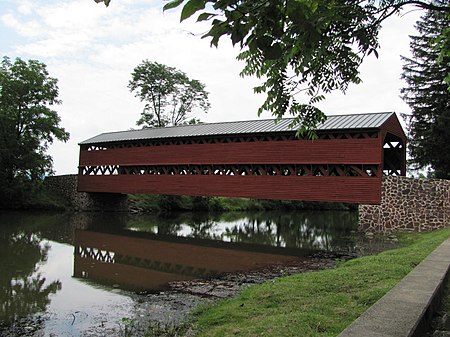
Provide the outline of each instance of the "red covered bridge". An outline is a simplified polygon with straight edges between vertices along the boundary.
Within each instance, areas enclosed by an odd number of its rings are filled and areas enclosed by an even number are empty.
[[[294,130],[288,127],[293,119],[283,119],[277,123],[273,120],[260,120],[204,124],[104,133],[80,143],[78,190],[84,192],[129,193],[238,197],[379,204],[381,199],[381,175],[406,175],[406,136],[395,113],[387,113],[329,116],[327,120],[316,129],[318,140],[297,139]]]

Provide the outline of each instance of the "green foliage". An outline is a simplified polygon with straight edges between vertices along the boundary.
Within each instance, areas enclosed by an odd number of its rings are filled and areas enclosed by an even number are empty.
[[[197,196],[180,196],[158,195],[141,195],[135,194],[128,196],[130,204],[130,209],[134,212],[138,212],[143,213],[147,212],[156,213],[166,213],[184,211],[216,211],[235,210],[227,207],[226,201],[221,200],[223,199],[227,200],[232,198],[221,198]],[[242,207],[243,202],[238,199],[234,199],[241,204],[240,210],[247,209]]]
[[[238,58],[246,63],[241,76],[256,76],[265,80],[260,85],[254,88],[255,92],[267,94],[265,101],[259,110],[259,114],[267,110],[279,119],[286,114],[296,116],[292,126],[299,125],[299,133],[307,133],[310,137],[314,128],[325,119],[325,115],[314,106],[333,90],[345,91],[350,83],[360,83],[359,67],[365,57],[372,53],[378,58],[378,34],[381,22],[391,15],[399,13],[402,7],[412,3],[417,7],[446,11],[450,10],[445,4],[439,6],[426,2],[391,1],[315,0],[280,0],[276,1],[260,0],[173,0],[164,5],[165,10],[183,5],[181,16],[181,22],[199,12],[197,21],[211,20],[211,27],[203,37],[211,37],[211,45],[218,46],[219,39],[224,36],[228,36],[233,44],[237,44],[242,48]],[[301,92],[300,101],[295,97]]]
[[[450,14],[449,2],[425,1],[386,0],[355,1],[351,0],[170,0],[164,6],[164,11],[182,6],[180,20],[185,20],[193,16],[197,16],[197,22],[208,21],[212,24],[203,37],[211,38],[211,44],[217,47],[221,37],[228,36],[234,45],[238,44],[242,50],[237,59],[244,60],[246,64],[240,75],[244,76],[255,76],[263,80],[262,84],[254,88],[255,93],[266,93],[266,99],[258,113],[269,111],[278,119],[287,114],[295,116],[292,127],[297,126],[300,133],[314,138],[314,128],[325,119],[325,115],[315,105],[331,92],[335,90],[345,92],[351,83],[360,83],[359,68],[365,57],[372,54],[378,57],[378,34],[382,22],[392,15],[399,14],[404,7],[411,6]],[[445,47],[443,55],[450,51],[448,37],[441,42]],[[111,0],[104,0],[105,4],[109,4]]]
[[[411,37],[410,47],[413,54],[412,58],[403,58],[404,62],[402,78],[406,80],[408,86],[402,90],[404,100],[408,103],[412,110],[412,115],[407,117],[409,136],[409,149],[414,169],[423,169],[430,165],[436,178],[450,179],[450,90],[446,81],[450,75],[450,51],[448,47],[449,39],[450,15],[445,13],[428,11],[416,25],[419,35]],[[442,4],[446,1],[435,1]]]
[[[125,317],[120,320],[119,324],[120,330],[119,337],[131,337],[135,336],[150,337],[184,337],[190,327],[187,323],[179,324],[180,325],[162,324],[157,321],[151,322],[142,326],[140,326],[145,324],[141,323],[129,318]]]
[[[32,195],[39,187],[44,176],[52,173],[52,158],[46,154],[49,145],[56,139],[64,141],[68,141],[69,135],[59,124],[60,119],[56,111],[50,108],[61,103],[57,98],[58,94],[57,80],[49,76],[45,64],[35,60],[24,61],[19,58],[12,62],[8,57],[4,57],[0,69],[0,187],[0,206],[10,205],[14,203],[21,203]]]
[[[428,233],[415,233],[400,238],[405,247],[381,253],[374,256],[363,257],[339,264],[336,268],[317,272],[304,273],[282,278],[246,289],[236,298],[201,307],[196,314],[194,325],[198,331],[197,336],[262,336],[336,336],[355,319],[387,292],[443,241],[449,237],[450,229]]]
[[[176,325],[168,325],[170,324],[165,325],[158,322],[154,322],[147,327],[144,337],[182,337],[186,336],[187,331],[189,328],[189,324],[183,324],[175,326]]]
[[[186,74],[174,68],[155,62],[145,60],[135,68],[128,86],[142,102],[146,102],[144,110],[141,114],[141,118],[137,122],[137,126],[150,127],[158,127],[173,126],[183,124],[195,124],[199,122],[198,119],[190,117],[190,113],[197,108],[206,113],[209,109],[208,92],[205,91],[205,87],[201,82],[188,78]]]
[[[158,195],[143,195],[136,194],[128,196],[130,203],[130,209],[135,212],[168,213],[172,211],[238,211],[261,210],[354,210],[357,206],[353,204],[297,201],[283,200],[249,199],[245,198],[210,197],[200,196],[180,196]]]
[[[123,317],[120,321],[119,325],[120,331],[120,336],[123,337],[132,337],[134,333],[136,328],[136,324],[134,320],[126,317]]]
[[[108,7],[111,1],[112,0],[93,0],[97,3],[104,3],[106,7],[107,6]]]

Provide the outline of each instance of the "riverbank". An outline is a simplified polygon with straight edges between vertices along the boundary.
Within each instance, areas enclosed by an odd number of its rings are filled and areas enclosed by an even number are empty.
[[[130,212],[143,213],[162,213],[186,211],[207,211],[220,212],[274,210],[357,210],[357,205],[353,204],[339,203],[313,202],[282,200],[269,200],[259,199],[237,198],[218,197],[188,196],[149,195],[148,195],[128,195]]]
[[[238,297],[202,307],[197,310],[192,323],[197,336],[252,336],[256,335],[273,336],[335,336],[379,299],[450,235],[450,228],[434,232],[405,234],[400,237],[404,247],[388,251],[372,256],[364,257],[341,263],[336,268],[317,272],[299,274],[282,278],[243,290]]]
[[[190,336],[193,331],[190,323],[185,323],[190,314],[199,306],[215,302],[221,299],[234,297],[242,290],[256,284],[271,281],[278,277],[319,270],[333,267],[336,260],[336,255],[331,254],[327,256],[307,257],[293,261],[244,272],[229,273],[203,280],[175,281],[170,283],[164,290],[156,293],[136,293],[124,292],[134,300],[133,316],[124,316],[121,320],[114,322],[105,321],[106,312],[99,312],[88,329],[81,333],[75,328],[84,321],[89,314],[74,309],[70,317],[72,323],[74,336],[93,337],[136,337],[140,336],[153,337],[159,336],[172,337]],[[45,335],[42,327],[49,318],[50,314],[40,314],[18,320],[11,326],[3,325],[0,320],[0,335],[4,337],[36,337]],[[55,326],[59,324],[67,327],[68,317],[61,317],[59,321],[49,323]],[[120,311],[120,307],[110,307],[110,311]],[[61,335],[66,335],[60,330]]]

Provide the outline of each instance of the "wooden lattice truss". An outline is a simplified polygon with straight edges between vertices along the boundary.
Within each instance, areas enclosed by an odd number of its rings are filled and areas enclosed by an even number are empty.
[[[354,164],[285,164],[281,165],[267,164],[233,164],[229,165],[213,164],[204,165],[200,164],[188,165],[145,165],[137,166],[129,165],[125,166],[113,165],[80,166],[79,175],[217,175],[234,176],[238,175],[245,176],[251,175],[264,176],[315,176],[378,177],[382,174],[387,175],[404,175],[403,169],[404,157],[404,145],[401,139],[388,133],[384,140],[383,153],[384,151],[382,170],[380,170],[380,165]],[[210,137],[159,139],[144,140],[88,145],[82,146],[81,151],[97,151],[124,148],[193,144],[215,144],[249,142],[281,141],[298,140],[295,133],[284,134],[262,135]],[[317,134],[321,140],[332,139],[356,139],[379,138],[379,132],[359,132],[355,133],[343,132]]]
[[[183,175],[217,175],[234,176],[238,175],[243,176],[253,175],[260,176],[359,176],[372,177],[377,176],[379,165],[362,165],[330,164],[285,164],[281,165],[271,164],[252,164],[214,165],[197,165],[156,165],[134,166],[105,165],[103,166],[85,166],[80,168],[80,175]]]

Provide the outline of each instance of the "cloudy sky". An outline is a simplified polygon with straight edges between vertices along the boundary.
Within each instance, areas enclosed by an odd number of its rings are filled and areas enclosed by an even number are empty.
[[[210,93],[211,111],[206,115],[197,116],[204,122],[213,122],[256,119],[258,107],[263,103],[263,96],[255,95],[252,89],[259,81],[253,78],[242,79],[238,75],[243,65],[235,59],[238,52],[225,40],[221,41],[218,49],[209,47],[209,41],[200,39],[199,35],[207,29],[191,21],[179,24],[179,11],[162,12],[163,0],[113,0],[109,8],[90,0],[0,0],[0,55],[25,59],[36,59],[46,63],[51,76],[57,78],[60,91],[60,99],[64,102],[57,109],[62,120],[61,124],[72,135],[68,143],[57,142],[49,150],[54,159],[54,167],[57,174],[77,173],[78,160],[78,143],[100,133],[134,128],[144,105],[126,88],[132,71],[144,59],[155,61],[180,69],[190,77],[203,82]],[[335,93],[319,106],[326,114],[361,113],[388,111],[407,114],[410,110],[398,95],[403,84],[400,78],[402,62],[399,55],[410,56],[408,35],[415,34],[413,26],[421,14],[417,11],[413,11],[385,22],[380,38],[381,46],[378,60],[373,56],[367,59],[361,69],[362,84],[350,87],[346,94]]]

